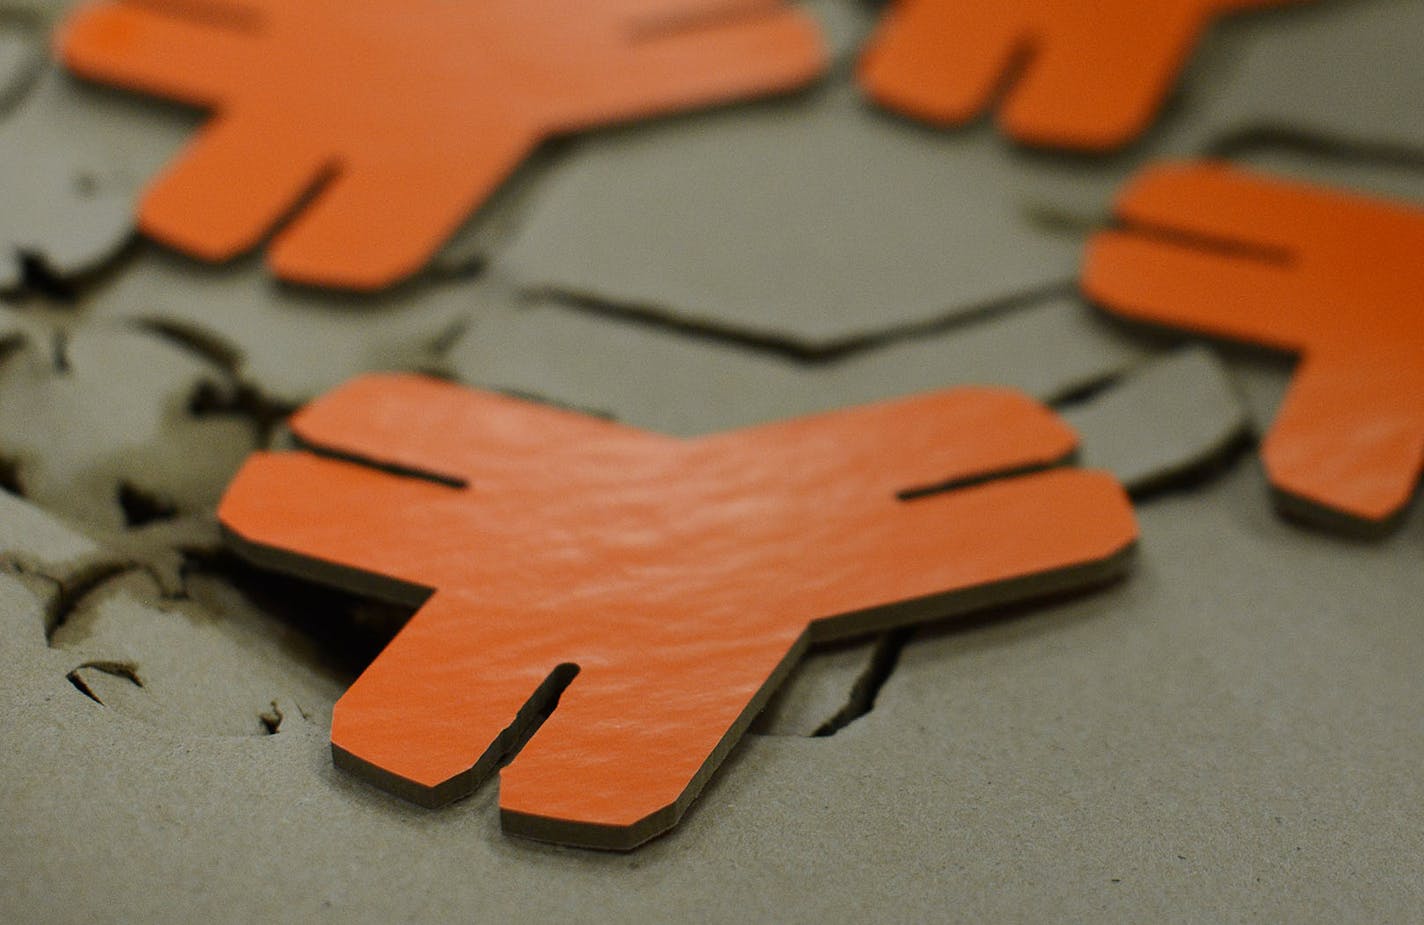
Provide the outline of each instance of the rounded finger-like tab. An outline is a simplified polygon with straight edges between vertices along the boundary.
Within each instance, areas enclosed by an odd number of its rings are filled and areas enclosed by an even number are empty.
[[[521,614],[502,613],[495,603],[456,593],[438,593],[425,603],[334,707],[331,741],[337,764],[402,797],[427,806],[439,806],[469,794],[484,781],[537,724],[577,670],[563,663],[569,654],[560,637]]]
[[[454,531],[467,521],[456,503],[459,497],[454,489],[353,464],[302,453],[258,453],[249,458],[228,488],[220,504],[217,517],[237,551],[260,565],[406,604],[420,599],[453,566],[458,567],[464,556],[433,557],[410,543],[413,530]]]
[[[608,421],[414,374],[376,374],[355,378],[297,412],[289,421],[290,430],[305,444],[322,451],[460,486],[481,474],[513,473],[528,475],[534,466],[564,459],[592,447],[614,443],[642,446],[668,440]]]
[[[883,106],[936,125],[951,125],[971,121],[990,105],[1007,69],[1020,53],[1025,35],[1025,24],[1002,15],[998,6],[985,4],[948,4],[931,0],[905,0],[890,6],[867,46],[858,67],[857,78],[869,96]]]
[[[1307,357],[1298,367],[1285,401],[1262,445],[1262,460],[1283,512],[1368,536],[1389,531],[1415,495],[1424,467],[1424,364],[1391,363],[1388,357],[1367,356],[1350,363],[1328,353]]]
[[[322,173],[330,162],[322,141],[260,115],[238,113],[216,116],[147,190],[138,210],[141,230],[158,240],[207,260],[220,261],[229,259],[255,246]]]

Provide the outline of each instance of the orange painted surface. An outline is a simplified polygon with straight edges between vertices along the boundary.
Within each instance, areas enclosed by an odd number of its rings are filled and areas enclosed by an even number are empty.
[[[1082,286],[1090,297],[1124,317],[1235,339],[1302,354],[1289,394],[1261,449],[1271,484],[1288,498],[1367,526],[1386,524],[1406,507],[1424,470],[1424,209],[1246,172],[1219,163],[1154,166],[1135,179],[1120,196],[1115,212],[1127,228],[1098,234],[1090,243]]]
[[[1087,150],[1110,150],[1129,143],[1150,125],[1202,33],[1217,16],[1234,11],[1301,0],[955,0],[894,0],[867,47],[858,76],[869,96],[887,107],[932,124],[951,125],[973,121],[1003,94],[998,118],[1006,134],[1028,144]]]
[[[1137,534],[1124,491],[1105,473],[1056,468],[901,501],[903,491],[1057,463],[1072,451],[1076,437],[1053,413],[1016,393],[979,388],[935,393],[691,440],[674,439],[535,404],[413,376],[375,376],[355,380],[295,415],[290,426],[311,452],[256,455],[244,466],[221,504],[220,519],[238,544],[272,565],[317,577],[320,562],[436,591],[336,706],[332,735],[335,748],[392,777],[379,783],[429,790],[459,779],[458,797],[480,783],[458,777],[473,768],[557,665],[580,668],[550,718],[501,775],[500,802],[507,829],[563,841],[629,847],[620,831],[644,839],[671,825],[719,758],[718,744],[735,740],[781,664],[799,655],[803,642],[935,618],[973,606],[954,597],[997,585],[986,599],[1002,602],[1052,590],[1034,582],[1055,575],[1061,588],[1104,579],[1078,570],[1119,560]],[[425,473],[453,485],[395,475],[392,471]]]
[[[269,254],[276,274],[300,282],[364,289],[382,287],[418,270],[471,211],[482,203],[542,138],[555,134],[791,89],[815,79],[825,67],[825,51],[813,20],[779,0],[483,0],[119,0],[84,7],[61,28],[58,49],[68,67],[86,77],[216,110],[217,114],[179,159],[151,185],[139,209],[145,233],[205,259],[223,260],[255,246],[320,182],[321,190],[278,235]]]

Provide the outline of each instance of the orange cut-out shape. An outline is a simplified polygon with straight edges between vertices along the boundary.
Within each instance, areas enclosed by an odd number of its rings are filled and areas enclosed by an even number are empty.
[[[1124,317],[1247,342],[1301,354],[1289,393],[1261,448],[1265,469],[1283,510],[1330,526],[1377,534],[1391,528],[1407,505],[1424,470],[1424,209],[1255,174],[1218,163],[1158,165],[1138,176],[1119,197],[1115,212],[1127,228],[1098,234],[1090,241],[1082,283],[1087,296]]]
[[[1302,0],[993,0],[893,0],[869,43],[859,69],[859,81],[870,96],[883,106],[935,125],[952,125],[972,121],[1003,95],[998,118],[1005,132],[1023,143],[1093,151],[1113,150],[1133,140],[1150,125],[1202,33],[1214,19],[1229,12]]]
[[[259,564],[420,606],[417,613],[336,705],[331,736],[335,761],[399,795],[432,806],[466,795],[494,770],[556,701],[553,712],[499,777],[504,829],[521,836],[597,847],[628,849],[671,827],[810,642],[889,628],[1102,581],[1121,573],[1136,538],[1135,519],[1122,488],[1106,473],[1050,468],[1072,454],[1075,436],[1052,412],[1010,391],[972,389],[931,394],[690,440],[675,439],[552,408],[413,376],[377,376],[355,380],[293,416],[290,429],[309,452],[256,454],[241,470],[221,503],[220,518],[234,547]]]
[[[470,212],[484,201],[540,140],[550,135],[791,89],[815,79],[824,69],[826,54],[813,19],[777,0],[218,0],[115,0],[81,8],[60,29],[57,48],[66,66],[87,77],[218,111],[193,144],[149,188],[139,208],[140,227],[152,237],[208,260],[224,260],[253,247],[294,208],[300,209],[271,245],[270,262],[278,276],[299,282],[360,289],[380,288],[417,271]]]

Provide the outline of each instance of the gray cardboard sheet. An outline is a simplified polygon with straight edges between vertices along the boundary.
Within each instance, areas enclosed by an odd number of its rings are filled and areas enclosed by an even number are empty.
[[[14,106],[0,118],[0,195],[7,207],[0,211],[0,291],[14,290],[23,284],[25,261],[35,260],[48,275],[62,279],[94,272],[113,260],[133,234],[135,202],[150,175],[176,151],[193,123],[188,113],[81,84],[49,64]]]
[[[27,496],[76,521],[111,530],[123,527],[126,517],[121,493],[126,487],[177,513],[210,510],[246,454],[256,447],[258,432],[250,420],[234,414],[196,412],[192,405],[201,395],[220,394],[227,384],[224,372],[204,359],[152,334],[121,326],[92,325],[69,337],[58,336],[51,342],[32,340],[0,361],[0,455],[14,467],[16,479]]]
[[[1187,479],[1219,464],[1250,435],[1251,416],[1224,364],[1206,347],[1190,347],[1151,362],[1085,403],[1065,409],[1064,416],[1081,439],[1079,459],[1085,467],[1110,470],[1137,497]]]
[[[1079,244],[1074,232],[1038,220],[1022,201],[1019,172],[990,126],[950,134],[925,129],[869,107],[850,79],[852,50],[874,20],[869,11],[837,0],[817,5],[848,50],[822,86],[790,98],[697,114],[589,137],[552,168],[508,245],[497,253],[495,269],[523,291],[565,293],[703,327],[746,333],[813,351],[899,327],[945,318],[1059,286],[1074,275]],[[815,234],[787,233],[786,215]]]
[[[1137,577],[1111,590],[1014,619],[912,640],[871,714],[831,738],[748,737],[677,831],[633,855],[607,855],[514,842],[498,834],[492,788],[438,813],[406,805],[331,769],[323,730],[298,724],[275,735],[179,739],[95,704],[64,679],[70,661],[46,647],[30,592],[3,579],[1,651],[11,677],[0,695],[8,745],[0,754],[8,795],[0,885],[11,909],[46,909],[45,920],[229,921],[635,919],[819,922],[873,917],[883,921],[1090,920],[1408,919],[1421,901],[1419,744],[1407,705],[1420,697],[1421,520],[1379,547],[1317,537],[1281,523],[1259,504],[1260,476],[1244,465],[1200,494],[1168,498],[1143,509],[1144,544]]]
[[[1051,401],[1111,379],[1150,354],[1150,350],[1074,299],[1051,297],[970,320],[944,330],[852,350],[834,359],[804,361],[770,350],[750,350],[712,338],[696,338],[633,318],[608,318],[549,300],[473,312],[467,329],[445,357],[447,367],[463,380],[608,415],[644,428],[685,436],[721,430],[924,390],[971,384],[1003,385]]]
[[[360,298],[289,286],[273,281],[256,258],[246,258],[231,265],[210,267],[153,247],[143,247],[112,284],[94,295],[88,306],[89,316],[155,328],[188,342],[231,369],[237,380],[269,401],[294,407],[360,372],[431,366],[438,346],[466,316],[479,311],[483,288],[467,281],[420,281],[392,293]]]
[[[1151,161],[1221,155],[1266,168],[1280,168],[1305,180],[1424,201],[1424,109],[1416,104],[1424,90],[1424,68],[1419,67],[1418,35],[1424,34],[1424,3],[1419,0],[1315,0],[1225,20],[1213,33],[1213,40],[1184,78],[1178,99],[1158,124],[1132,148],[1110,158],[1065,158],[1029,151],[1017,151],[1026,199],[1046,211],[1082,221],[1106,221],[1112,196],[1135,171]]]
[[[132,240],[133,198],[197,123],[197,114],[79,83],[24,58],[64,0],[32,0],[0,46],[0,528],[0,920],[24,923],[687,921],[1415,922],[1424,906],[1424,745],[1415,708],[1424,694],[1424,516],[1415,509],[1395,534],[1368,544],[1304,529],[1276,515],[1254,455],[1232,450],[1275,415],[1293,361],[1234,349],[1204,350],[1115,325],[1071,295],[1081,239],[1104,218],[1111,195],[1145,159],[1217,152],[1264,169],[1409,199],[1424,196],[1420,53],[1424,0],[1325,0],[1225,19],[1205,37],[1167,113],[1136,148],[1095,161],[1011,149],[986,124],[940,133],[868,107],[848,79],[854,50],[876,10],[853,0],[816,2],[840,61],[824,85],[792,98],[647,123],[551,146],[451,243],[427,276],[371,299],[277,286],[254,257],[212,268]],[[1082,434],[1082,463],[1112,469],[1134,489],[1142,537],[1130,576],[1106,588],[812,652],[671,834],[625,856],[546,846],[501,834],[493,780],[468,799],[433,812],[392,797],[333,767],[328,737],[332,705],[408,614],[261,573],[223,554],[212,506],[231,472],[291,408],[356,374],[387,369],[430,370],[677,435],[699,434],[913,392],[975,383],[1013,386],[1056,406]]]

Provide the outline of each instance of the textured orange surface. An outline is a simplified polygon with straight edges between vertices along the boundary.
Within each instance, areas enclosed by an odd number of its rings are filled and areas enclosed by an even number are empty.
[[[1136,537],[1133,515],[1122,489],[1104,473],[1057,468],[904,501],[900,491],[1056,464],[1073,451],[1075,437],[1050,411],[1012,392],[968,389],[928,395],[690,440],[669,438],[530,403],[413,376],[358,379],[298,413],[291,424],[300,441],[346,460],[306,453],[258,454],[245,465],[221,505],[220,518],[237,543],[261,562],[341,583],[340,569],[391,580],[389,595],[406,598],[411,587],[437,590],[337,705],[331,738],[339,760],[403,794],[433,804],[465,794],[489,773],[516,733],[502,735],[561,665],[579,671],[549,719],[501,776],[500,801],[507,830],[562,841],[625,848],[670,827],[810,638],[830,639],[1108,578]],[[348,574],[348,586],[373,588]]]
[[[960,124],[975,119],[1003,93],[999,116],[1003,129],[1014,138],[1029,144],[1088,150],[1108,150],[1127,144],[1149,126],[1197,41],[1213,19],[1228,12],[1301,0],[995,0],[989,3],[960,0],[894,0],[862,58],[859,79],[871,97],[887,107],[936,125]]]
[[[1249,173],[1219,163],[1154,166],[1135,179],[1119,198],[1115,212],[1128,228],[1097,235],[1090,244],[1083,280],[1087,295],[1123,316],[1301,353],[1289,394],[1261,449],[1270,481],[1291,509],[1366,528],[1386,527],[1408,504],[1424,467],[1424,209]]]
[[[179,160],[154,182],[140,206],[140,227],[151,236],[206,259],[223,260],[254,246],[319,182],[321,190],[277,236],[269,256],[276,274],[296,281],[362,289],[381,287],[417,271],[460,222],[492,192],[544,136],[794,88],[823,71],[825,54],[814,21],[778,0],[479,0],[133,0],[84,7],[63,26],[57,40],[64,63],[83,76],[217,110],[217,114]]]

